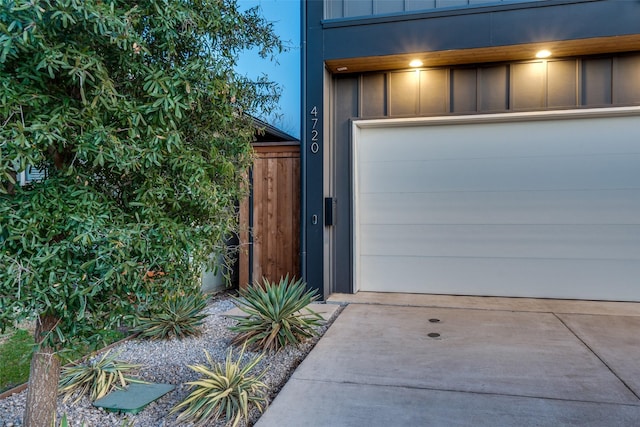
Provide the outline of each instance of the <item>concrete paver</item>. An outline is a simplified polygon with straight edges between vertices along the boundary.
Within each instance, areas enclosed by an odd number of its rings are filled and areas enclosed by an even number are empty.
[[[335,426],[452,425],[475,426],[582,425],[635,426],[640,418],[640,401],[637,390],[640,368],[637,333],[640,317],[631,316],[556,314],[552,312],[512,311],[479,307],[474,309],[358,304],[350,304],[342,313],[300,366],[258,423],[258,427],[281,426]]]
[[[572,426],[616,427],[625,426],[637,426],[640,418],[640,406],[621,405],[497,395],[456,392],[388,386],[299,380],[292,378],[258,422],[255,427],[340,427],[455,426],[492,427],[512,426],[516,427],[531,426],[545,427]]]
[[[635,403],[637,399],[601,361],[552,314],[388,306],[380,307],[356,304],[347,307],[295,373],[295,378],[311,380],[318,379],[336,381],[512,395],[616,403]],[[428,333],[440,333],[440,339],[429,338]],[[439,319],[440,323],[429,323],[431,318]]]
[[[616,316],[570,315],[557,315],[598,357],[640,397],[640,317]]]

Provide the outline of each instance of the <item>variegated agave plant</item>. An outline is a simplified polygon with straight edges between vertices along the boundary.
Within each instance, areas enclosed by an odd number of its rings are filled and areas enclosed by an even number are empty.
[[[232,357],[232,348],[229,348],[224,364],[214,362],[209,353],[205,350],[206,356],[209,366],[202,365],[188,366],[203,376],[199,380],[187,383],[194,389],[185,400],[172,409],[172,413],[185,409],[178,417],[178,420],[183,421],[193,422],[197,425],[204,425],[224,417],[227,423],[237,426],[240,420],[248,418],[249,409],[253,404],[261,413],[266,402],[266,386],[261,380],[266,371],[256,375],[251,375],[251,372],[261,360],[262,355],[250,359],[245,365],[240,365],[245,351],[244,345],[235,362]]]
[[[318,298],[314,291],[307,291],[305,283],[301,279],[294,281],[287,276],[274,284],[264,278],[262,286],[257,284],[248,288],[242,296],[234,300],[237,307],[248,315],[246,316],[230,316],[237,321],[237,325],[229,328],[239,334],[233,339],[234,344],[246,342],[251,348],[267,351],[276,351],[288,345],[296,345],[306,339],[317,335],[316,327],[321,325],[323,321],[322,317],[307,306]]]
[[[94,401],[103,397],[113,390],[120,387],[125,388],[129,383],[134,382],[143,383],[145,382],[132,377],[132,372],[140,368],[140,365],[127,363],[117,360],[117,354],[111,356],[110,351],[106,351],[102,356],[64,368],[62,371],[59,383],[59,392],[64,395],[64,402],[75,395],[77,402],[84,394],[89,393],[89,398]]]

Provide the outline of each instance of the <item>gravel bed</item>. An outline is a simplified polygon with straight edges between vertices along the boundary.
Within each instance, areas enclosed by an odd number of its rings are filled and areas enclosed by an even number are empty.
[[[201,335],[180,340],[153,341],[136,339],[123,342],[110,351],[119,354],[118,359],[124,361],[143,365],[139,372],[140,378],[151,382],[175,384],[176,389],[151,404],[136,415],[110,413],[92,406],[88,398],[84,397],[76,403],[71,399],[65,403],[59,398],[57,411],[59,420],[65,412],[73,427],[80,426],[83,422],[92,427],[120,427],[124,426],[149,427],[191,426],[191,424],[176,421],[178,414],[168,414],[172,408],[186,398],[190,391],[185,382],[196,380],[200,376],[186,366],[207,363],[204,351],[206,349],[214,360],[221,362],[225,360],[230,342],[234,335],[227,328],[236,322],[221,314],[235,307],[227,292],[212,297],[205,311],[208,315],[204,322]],[[267,369],[263,382],[268,386],[268,401],[272,401],[298,365],[311,350],[320,337],[316,337],[296,347],[289,347],[277,353],[265,355],[256,368],[257,373]],[[0,400],[0,427],[21,427],[26,398],[25,391]],[[248,425],[241,422],[240,426],[252,426],[260,416],[259,410],[252,408]],[[321,336],[341,311],[340,308],[318,331]],[[254,357],[258,354],[247,351],[244,358]],[[225,426],[223,420],[210,426]]]

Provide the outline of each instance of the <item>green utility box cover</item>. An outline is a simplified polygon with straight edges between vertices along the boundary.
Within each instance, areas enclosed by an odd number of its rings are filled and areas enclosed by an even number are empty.
[[[104,397],[93,402],[94,406],[103,408],[108,411],[113,412],[122,412],[136,414],[142,410],[150,403],[158,399],[175,388],[173,384],[158,384],[150,383],[144,384],[132,383],[126,389],[114,391]]]

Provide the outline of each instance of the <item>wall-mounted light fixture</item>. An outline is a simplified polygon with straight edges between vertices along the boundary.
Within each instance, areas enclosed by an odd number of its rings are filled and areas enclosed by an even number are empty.
[[[410,67],[419,67],[423,65],[423,63],[422,61],[418,59],[413,59],[409,64]]]
[[[539,59],[546,58],[547,58],[551,56],[551,52],[550,51],[545,49],[546,50],[541,50],[536,53],[536,58],[541,58]]]

